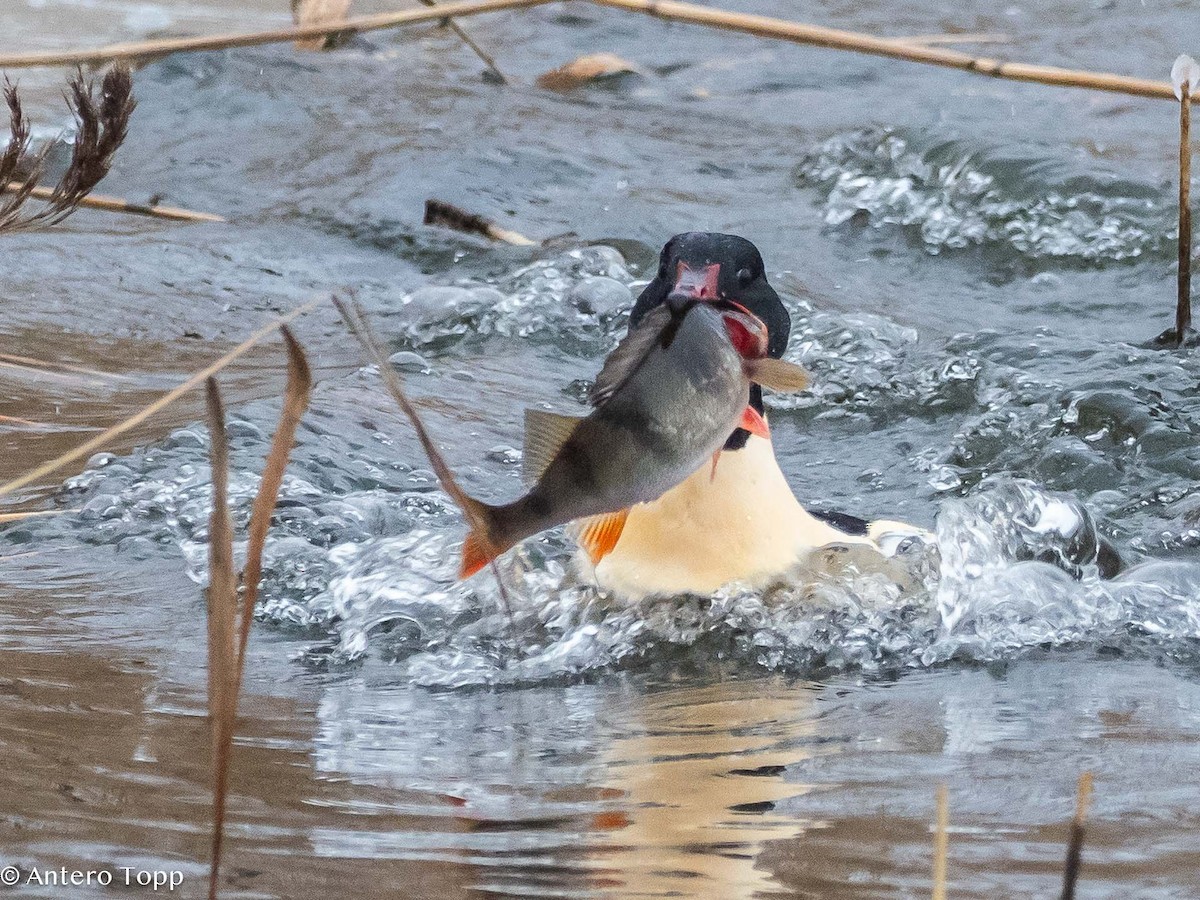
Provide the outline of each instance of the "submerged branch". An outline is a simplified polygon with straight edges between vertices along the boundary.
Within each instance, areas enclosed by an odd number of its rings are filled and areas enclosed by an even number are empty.
[[[491,72],[494,78],[501,84],[507,84],[509,80],[500,69],[491,54],[487,52],[456,22],[451,18],[447,17],[444,21],[445,25],[451,30],[481,59]],[[419,0],[426,7],[435,8],[439,5],[437,0]]]
[[[1061,900],[1074,900],[1081,863],[1082,850],[1085,834],[1085,824],[1093,786],[1093,775],[1089,772],[1085,772],[1078,779],[1076,810],[1071,824]]]
[[[483,236],[493,240],[518,246],[533,246],[537,243],[524,235],[502,227],[482,216],[468,211],[449,203],[435,199],[426,199],[423,224],[430,226],[442,227],[461,232]]]
[[[948,787],[943,784],[938,787],[936,795],[937,820],[934,836],[934,854],[932,874],[932,900],[947,900],[947,891],[946,886],[948,862],[948,827],[949,823],[948,800]]]

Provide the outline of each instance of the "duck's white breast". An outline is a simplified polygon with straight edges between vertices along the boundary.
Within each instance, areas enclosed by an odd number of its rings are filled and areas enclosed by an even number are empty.
[[[745,448],[721,454],[714,478],[708,464],[654,502],[633,506],[616,548],[595,567],[595,579],[601,587],[632,599],[652,594],[709,593],[733,581],[761,587],[790,569],[811,550],[831,543],[875,544],[869,537],[848,536],[806,512],[796,499],[775,459],[770,441],[751,436]]]

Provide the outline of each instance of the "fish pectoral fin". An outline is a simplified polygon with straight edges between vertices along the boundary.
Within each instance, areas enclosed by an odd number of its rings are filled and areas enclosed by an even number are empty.
[[[524,419],[524,440],[522,466],[522,479],[528,484],[533,484],[538,480],[573,433],[582,418],[535,409],[526,409]]]
[[[748,377],[755,382],[774,391],[787,393],[801,391],[807,387],[810,380],[807,371],[798,365],[782,360],[766,357],[759,359],[745,361],[745,370]]]
[[[722,450],[719,449],[713,453],[712,458],[710,476],[710,483],[715,482],[717,467],[721,454]]]
[[[752,434],[768,440],[770,439],[770,432],[768,424],[761,414],[751,406],[747,405],[743,411],[738,426]]]
[[[575,523],[576,539],[580,545],[588,554],[593,565],[597,564],[614,549],[620,538],[630,511],[627,508],[616,512],[585,518]]]

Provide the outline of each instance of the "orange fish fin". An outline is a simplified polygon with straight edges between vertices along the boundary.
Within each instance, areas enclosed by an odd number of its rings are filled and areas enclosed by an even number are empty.
[[[524,421],[525,431],[522,464],[522,479],[528,484],[533,484],[539,479],[573,433],[582,418],[535,409],[526,409]]]
[[[628,508],[616,512],[595,516],[580,520],[577,524],[577,541],[588,554],[593,565],[597,564],[614,549],[620,538],[629,513]]]
[[[458,578],[465,579],[478,572],[490,562],[494,557],[489,555],[482,540],[473,529],[465,538],[462,550],[462,561]]]
[[[715,481],[717,466],[722,450],[719,449],[713,453],[712,459],[710,477],[710,483]]]
[[[770,435],[769,426],[761,414],[751,406],[747,405],[743,411],[738,425],[752,434],[770,440]]]
[[[744,364],[744,369],[750,380],[777,392],[792,393],[804,390],[808,385],[810,380],[807,371],[800,366],[786,361],[769,357],[759,359],[747,360]]]

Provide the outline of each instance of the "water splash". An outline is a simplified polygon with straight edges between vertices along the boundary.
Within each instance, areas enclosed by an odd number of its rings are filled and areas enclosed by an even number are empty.
[[[443,350],[464,341],[479,342],[493,336],[529,338],[539,336],[560,341],[566,337],[585,346],[609,342],[624,329],[633,300],[630,286],[634,279],[617,249],[599,245],[572,249],[547,259],[539,259],[490,284],[467,280],[449,285],[426,285],[403,297],[397,307],[387,312],[385,317],[407,345],[417,350]]]
[[[916,139],[888,130],[868,130],[831,138],[806,156],[796,170],[800,183],[824,192],[824,221],[832,227],[860,220],[876,228],[899,227],[913,230],[929,253],[987,245],[1005,245],[1024,255],[1096,262],[1129,259],[1164,249],[1172,228],[1157,192],[1135,183],[1101,182],[1087,177],[1067,178],[1045,171],[1046,163],[1032,159],[992,157],[955,140],[925,145]]]
[[[913,577],[901,580],[891,571],[851,564],[831,573],[787,580],[765,593],[730,587],[711,596],[660,597],[627,604],[573,577],[568,544],[557,534],[528,546],[509,573],[515,602],[512,619],[502,612],[487,578],[466,585],[454,582],[446,535],[423,531],[336,549],[331,555],[339,570],[312,606],[323,608],[336,644],[328,658],[345,663],[374,650],[400,664],[411,681],[437,688],[558,681],[621,668],[703,669],[726,666],[804,673],[853,669],[874,673],[963,661],[987,662],[1050,646],[1129,646],[1132,635],[1163,641],[1200,640],[1200,565],[1156,563],[1137,567],[1111,583],[1098,579],[1095,557],[1099,536],[1092,516],[1071,497],[1042,491],[1028,482],[999,481],[969,499],[950,501],[939,518],[936,547],[923,545],[903,561]]]
[[[1200,465],[1193,457],[1197,363],[1121,345],[1046,350],[1036,342],[981,331],[934,347],[885,317],[819,310],[805,299],[787,299],[796,323],[791,355],[816,372],[814,396],[768,398],[784,416],[870,415],[877,422],[947,419],[950,439],[916,454],[944,499],[934,546],[913,546],[886,567],[850,553],[839,568],[802,573],[763,593],[731,587],[712,596],[657,598],[628,605],[576,579],[570,542],[558,531],[525,543],[508,565],[515,603],[509,616],[487,575],[459,584],[453,571],[463,523],[429,471],[406,462],[368,417],[336,415],[344,392],[381,395],[371,368],[321,385],[293,455],[268,543],[259,617],[276,628],[308,629],[315,642],[307,659],[321,665],[349,665],[369,654],[389,660],[414,682],[440,688],[571,680],[623,668],[776,670],[803,673],[850,670],[870,672],[1003,659],[1040,647],[1084,644],[1137,652],[1148,646],[1183,648],[1199,638],[1200,567],[1187,562],[1142,564],[1113,582],[1099,580],[1093,558],[1099,535],[1096,519],[1074,497],[1083,496],[1112,523],[1142,523],[1135,549],[1200,545],[1200,494],[1193,490]],[[478,340],[544,335],[594,358],[623,331],[633,279],[616,250],[590,246],[535,261],[491,282],[426,288],[414,293],[385,329],[425,353],[456,353]],[[80,513],[8,526],[0,540],[109,546],[136,559],[183,557],[194,580],[205,580],[210,493],[207,432],[199,426],[177,430],[159,444],[123,456],[100,454],[64,486],[62,501]],[[254,403],[229,424],[233,457],[231,495],[236,524],[244,530],[274,411],[271,403]],[[517,453],[502,445],[482,455],[491,474],[512,469]],[[395,363],[430,375],[433,366],[404,350]],[[996,472],[1027,476],[1029,481],[995,480]]]

